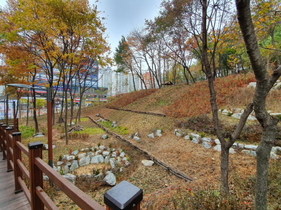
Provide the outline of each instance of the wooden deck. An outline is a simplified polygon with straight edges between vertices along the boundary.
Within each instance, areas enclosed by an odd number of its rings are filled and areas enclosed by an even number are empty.
[[[3,152],[0,152],[1,153],[0,158],[0,209],[7,210],[30,210],[31,208],[29,203],[23,192],[22,192],[15,194],[14,191],[14,180],[13,171],[11,172],[7,172],[7,164],[6,160],[3,160],[2,156]]]

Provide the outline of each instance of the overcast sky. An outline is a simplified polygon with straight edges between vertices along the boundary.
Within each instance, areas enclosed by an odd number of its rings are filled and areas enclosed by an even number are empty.
[[[145,19],[152,19],[157,16],[160,9],[160,4],[162,0],[98,0],[100,1],[97,5],[99,11],[105,11],[101,15],[106,18],[104,22],[107,29],[108,41],[110,44],[113,52],[115,52],[115,48],[117,47],[122,35],[126,37],[129,33],[135,29],[139,29],[144,27]],[[0,5],[1,7],[5,6],[6,0],[0,0]],[[89,0],[90,4],[94,4],[96,0]]]

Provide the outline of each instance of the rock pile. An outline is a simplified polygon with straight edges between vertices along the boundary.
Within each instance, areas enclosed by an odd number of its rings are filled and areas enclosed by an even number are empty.
[[[102,145],[100,146],[91,148],[87,148],[73,151],[70,155],[63,155],[58,162],[54,165],[54,169],[63,175],[67,179],[75,184],[76,176],[71,173],[80,167],[85,166],[89,166],[87,165],[93,164],[93,169],[95,164],[104,164],[109,166],[107,171],[99,172],[99,170],[93,170],[86,174],[80,176],[86,176],[94,179],[106,181],[104,182],[113,187],[116,183],[116,178],[113,171],[122,171],[124,167],[130,166],[129,157],[122,149],[115,149],[107,148]]]

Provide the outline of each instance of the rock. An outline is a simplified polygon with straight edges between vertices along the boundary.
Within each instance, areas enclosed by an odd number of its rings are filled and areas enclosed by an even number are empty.
[[[40,132],[32,135],[34,136],[32,137],[44,137],[44,134]]]
[[[212,147],[210,143],[205,141],[203,141],[202,144],[203,147],[207,149],[210,149]]]
[[[76,178],[76,176],[72,174],[68,173],[64,175],[61,175],[72,183],[75,184]]]
[[[99,147],[100,150],[105,150],[107,148],[105,146],[101,145]]]
[[[61,158],[68,161],[74,160],[75,158],[75,156],[73,155],[65,155]]]
[[[61,161],[58,161],[57,164],[57,166],[59,166],[63,164],[65,162]]]
[[[137,141],[141,140],[140,139],[138,136],[134,136],[133,139]]]
[[[230,116],[237,119],[240,119],[242,114],[243,113],[235,113]]]
[[[122,158],[125,157],[125,153],[123,152],[121,152],[119,156]]]
[[[193,138],[197,138],[200,139],[201,138],[200,135],[192,133],[189,135]]]
[[[105,164],[109,163],[110,157],[108,156],[107,155],[104,159],[104,163],[107,163]]]
[[[110,164],[112,169],[114,169],[116,167],[115,162],[115,158],[110,158],[109,161]]]
[[[273,152],[271,152],[270,155],[270,159],[277,160],[279,159],[279,156]]]
[[[78,155],[79,160],[80,159],[86,156],[88,154],[84,153],[82,153]]]
[[[78,161],[79,160],[73,160],[72,164],[70,168],[70,170],[71,172],[78,168],[79,168]]]
[[[197,144],[201,143],[200,142],[200,139],[198,138],[193,137],[192,141],[190,142]]]
[[[258,146],[254,145],[246,145],[245,144],[244,149],[250,150],[254,150],[255,152]]]
[[[71,154],[75,156],[76,155],[80,152],[77,150],[76,150],[71,153]]]
[[[272,147],[271,153],[272,152],[276,154],[278,153],[281,154],[281,147],[277,147],[279,146],[275,147]]]
[[[162,135],[162,130],[158,130],[160,129],[156,130],[155,134],[157,137],[161,137]]]
[[[190,140],[190,136],[189,135],[185,135],[184,138],[184,139],[189,140]]]
[[[43,175],[43,181],[49,181],[49,177],[47,175]]]
[[[87,155],[91,157],[94,157],[95,155],[96,154],[92,152],[88,152]]]
[[[216,145],[213,149],[220,152],[221,150],[221,145]]]
[[[104,140],[109,138],[110,137],[106,134],[104,134],[104,136],[103,134],[101,138],[104,139]]]
[[[99,162],[98,156],[94,156],[93,158],[92,156],[90,163],[93,164],[98,164]]]
[[[90,157],[88,156],[84,156],[86,157],[82,157],[79,161],[79,165],[81,166],[84,166],[89,165],[90,161]]]
[[[150,138],[155,138],[154,133],[152,133],[147,136]]]
[[[152,166],[154,163],[154,161],[148,160],[143,160],[141,161],[144,166]]]
[[[220,139],[215,139],[214,141],[216,145],[221,145],[220,141],[218,140]]]
[[[111,153],[108,151],[103,151],[102,154],[104,157],[109,155]]]
[[[45,150],[48,150],[48,144],[44,144],[43,147]],[[52,145],[52,148],[55,149],[57,147],[54,145]]]
[[[103,180],[109,185],[112,186],[116,185],[116,179],[115,175],[111,172],[109,172],[111,171],[107,172],[107,174],[104,178]]]
[[[111,127],[113,127],[113,128],[118,126],[116,122],[114,122],[116,121],[112,122]]]
[[[232,148],[230,148],[229,151],[230,154],[235,154],[237,152]]]
[[[69,167],[70,166],[66,165],[62,167],[63,174],[67,174],[69,171]]]
[[[247,87],[250,88],[256,88],[256,82],[250,82]]]
[[[243,149],[244,147],[244,145],[239,143],[235,143],[231,146],[235,149]]]
[[[175,135],[179,137],[185,136],[184,135],[184,133],[179,129],[175,129],[174,132]]]
[[[211,142],[211,138],[203,137],[202,140],[204,142]]]
[[[255,151],[247,150],[242,150],[241,152],[248,155],[255,157],[256,157],[256,152]]]

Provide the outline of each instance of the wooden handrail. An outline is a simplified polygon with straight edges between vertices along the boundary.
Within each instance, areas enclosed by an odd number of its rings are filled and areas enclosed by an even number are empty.
[[[43,210],[45,205],[48,209],[58,210],[57,206],[43,190],[43,173],[47,175],[52,182],[81,208],[89,210],[105,210],[105,208],[95,201],[88,195],[82,191],[63,177],[48,164],[42,160],[42,148],[43,144],[40,142],[29,143],[28,148],[21,143],[21,132],[13,132],[13,129],[2,124],[0,127],[0,146],[4,158],[4,154],[8,154],[5,157],[7,160],[7,171],[14,171],[15,193],[24,192],[31,206],[31,210]],[[127,193],[125,199],[121,199],[122,202],[126,201],[127,209],[134,210],[140,210],[140,202],[142,199],[142,192],[140,189],[137,194],[131,195]],[[105,201],[106,205],[106,210],[121,210],[124,206],[120,208],[118,199],[113,198],[110,193],[105,195],[106,199]],[[26,167],[22,162],[22,153],[26,154],[29,159],[29,172]],[[23,179],[23,175],[29,183],[30,187],[29,190]],[[117,184],[118,193],[120,190]],[[133,186],[134,189],[138,187]],[[115,187],[111,189],[114,190]]]

